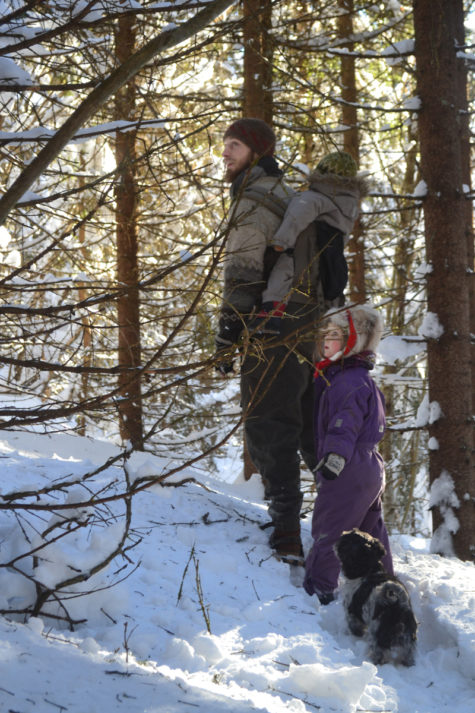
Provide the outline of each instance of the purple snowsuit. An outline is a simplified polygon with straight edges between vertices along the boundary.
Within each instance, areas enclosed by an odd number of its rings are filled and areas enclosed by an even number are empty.
[[[367,353],[348,357],[327,367],[322,375],[315,379],[315,437],[317,462],[330,452],[345,457],[346,465],[336,480],[326,480],[317,474],[318,493],[314,509],[312,525],[313,546],[306,559],[306,572],[304,586],[308,594],[332,592],[337,586],[340,566],[333,547],[342,532],[356,527],[381,540],[387,552],[382,562],[389,573],[393,573],[392,560],[388,536],[382,516],[382,497],[385,477],[383,460],[376,448],[384,433],[386,423],[384,397],[369,374],[372,364]]]

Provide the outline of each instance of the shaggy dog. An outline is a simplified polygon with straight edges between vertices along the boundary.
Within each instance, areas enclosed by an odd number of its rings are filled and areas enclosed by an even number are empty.
[[[369,645],[369,656],[374,664],[397,663],[409,666],[414,664],[417,624],[412,610],[408,592],[400,581],[387,573],[381,562],[386,550],[381,542],[367,533],[354,529],[342,534],[335,546],[335,551],[341,565],[346,581],[343,586],[343,601],[350,630],[355,636],[364,636]]]

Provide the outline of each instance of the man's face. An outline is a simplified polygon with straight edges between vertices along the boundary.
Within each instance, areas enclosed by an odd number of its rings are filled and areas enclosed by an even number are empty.
[[[242,170],[250,166],[255,157],[253,152],[246,144],[235,138],[229,137],[224,140],[224,149],[222,154],[225,167],[225,180],[231,182],[237,177]]]

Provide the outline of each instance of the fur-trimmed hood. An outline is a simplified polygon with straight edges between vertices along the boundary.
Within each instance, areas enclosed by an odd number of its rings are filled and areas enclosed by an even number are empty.
[[[326,313],[324,319],[325,328],[330,323],[340,328],[348,338],[352,330],[349,317],[349,314],[351,317],[356,335],[356,340],[354,346],[347,352],[347,356],[364,352],[376,352],[382,336],[384,325],[383,320],[379,312],[371,304],[364,304],[360,305],[355,305],[348,308],[333,308]]]
[[[368,194],[369,188],[367,180],[363,177],[358,175],[354,177],[342,176],[330,173],[323,173],[315,169],[310,175],[308,179],[310,189],[328,194],[328,192],[338,193],[347,191],[351,193],[357,192],[360,199]]]

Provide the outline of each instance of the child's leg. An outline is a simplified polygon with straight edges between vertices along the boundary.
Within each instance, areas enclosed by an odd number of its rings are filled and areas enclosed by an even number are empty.
[[[261,309],[254,319],[248,325],[250,332],[254,332],[258,335],[263,334],[279,335],[281,331],[281,318],[285,315],[286,303],[291,290],[293,278],[293,257],[283,252],[279,256],[268,278],[266,288],[263,290],[261,298]]]
[[[306,558],[304,587],[308,594],[329,593],[337,589],[340,565],[333,548],[341,533],[346,529],[351,529],[348,523],[353,522],[357,514],[352,513],[353,507],[351,502],[345,502],[348,491],[343,481],[339,479],[332,481],[322,481],[315,504],[312,521],[312,529],[313,545]]]
[[[286,253],[279,254],[279,256],[267,280],[267,285],[262,294],[262,302],[279,303],[287,301],[292,285],[294,274],[294,262],[292,256]]]

